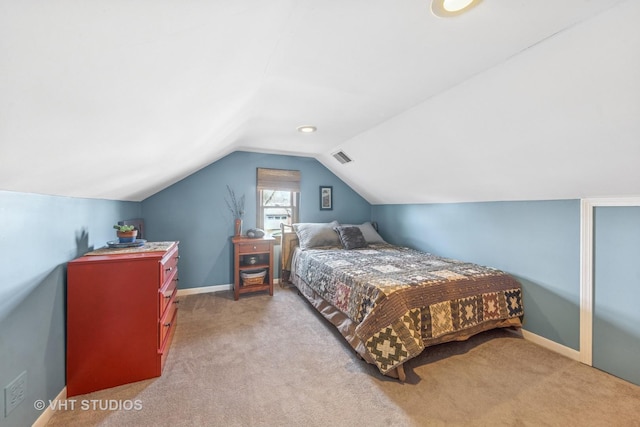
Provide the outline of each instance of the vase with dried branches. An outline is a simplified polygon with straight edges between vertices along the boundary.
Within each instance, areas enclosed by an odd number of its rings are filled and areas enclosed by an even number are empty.
[[[245,196],[236,197],[235,191],[228,185],[227,186],[228,195],[225,199],[226,204],[233,216],[235,221],[234,226],[234,232],[235,236],[240,236],[242,233],[242,218],[244,214]]]

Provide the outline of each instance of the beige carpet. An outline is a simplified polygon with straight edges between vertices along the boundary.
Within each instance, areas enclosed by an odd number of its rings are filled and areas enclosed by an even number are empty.
[[[244,295],[237,303],[229,292],[181,297],[178,326],[172,348],[162,377],[77,397],[75,410],[57,411],[48,426],[334,426],[640,426],[640,387],[563,357],[529,342],[508,331],[490,331],[462,343],[451,343],[433,347],[408,363],[406,384],[380,376],[374,367],[358,359],[334,328],[318,315],[295,290],[277,288],[273,297],[263,294]],[[140,410],[84,410],[80,403],[93,400],[103,402],[139,401]]]

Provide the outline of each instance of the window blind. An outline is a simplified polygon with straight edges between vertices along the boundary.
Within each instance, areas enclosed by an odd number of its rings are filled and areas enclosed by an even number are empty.
[[[271,169],[263,168],[257,168],[257,190],[264,190],[266,189],[273,190],[300,192],[300,171],[294,170]]]

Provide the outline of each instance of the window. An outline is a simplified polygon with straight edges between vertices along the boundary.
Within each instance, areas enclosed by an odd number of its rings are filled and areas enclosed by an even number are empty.
[[[257,226],[263,229],[268,234],[279,236],[281,223],[290,225],[298,221],[300,190],[300,172],[292,170],[271,169],[257,168]]]

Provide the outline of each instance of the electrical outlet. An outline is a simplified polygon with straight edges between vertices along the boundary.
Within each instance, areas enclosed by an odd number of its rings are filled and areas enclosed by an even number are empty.
[[[24,371],[16,378],[4,388],[5,408],[5,417],[7,417],[12,410],[16,407],[24,400],[26,393],[26,387],[27,373],[28,372]]]

